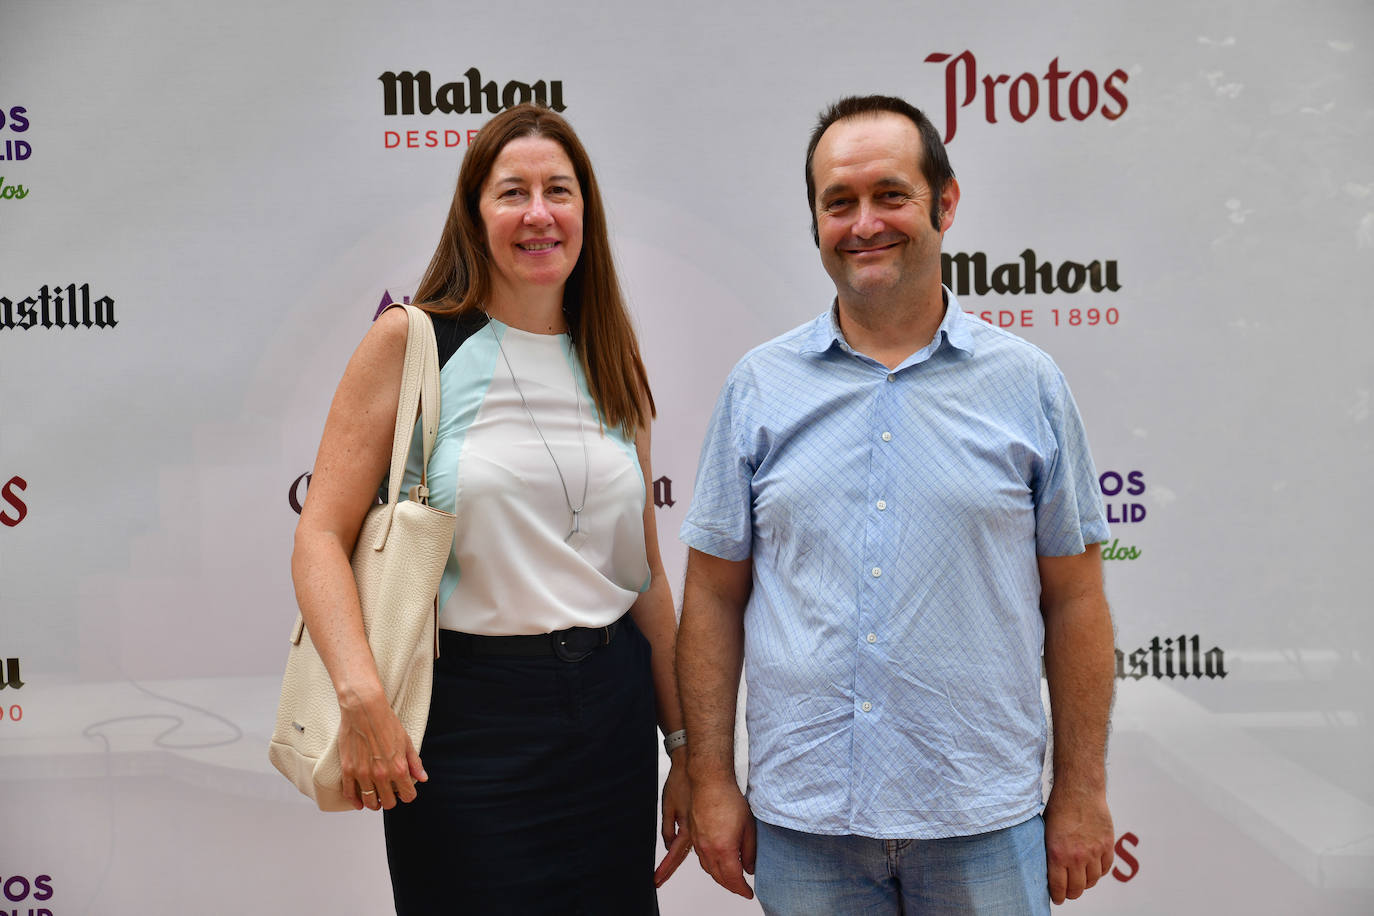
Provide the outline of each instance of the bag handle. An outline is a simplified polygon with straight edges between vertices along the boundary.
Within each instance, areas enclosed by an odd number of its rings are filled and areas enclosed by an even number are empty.
[[[423,458],[420,483],[410,489],[410,499],[428,505],[427,468],[436,438],[440,409],[437,345],[432,322],[424,311],[404,303],[409,319],[406,350],[391,459],[386,517],[380,533],[373,546],[375,550],[383,549],[391,526],[408,458],[417,406],[421,414]],[[303,615],[298,613],[290,640],[293,645],[300,643],[305,629]],[[438,631],[435,627],[435,656],[438,657]]]
[[[408,458],[414,424],[418,408],[422,427],[422,462],[420,483],[411,489],[409,497],[428,506],[427,468],[437,434],[440,410],[437,345],[433,325],[427,313],[412,305],[404,304],[409,319],[406,350],[394,434],[387,495],[388,510],[385,521],[372,548],[379,551],[385,546],[398,500]]]

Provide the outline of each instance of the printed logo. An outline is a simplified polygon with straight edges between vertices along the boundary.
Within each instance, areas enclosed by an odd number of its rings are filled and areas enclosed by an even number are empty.
[[[103,296],[92,300],[90,284],[69,284],[64,287],[43,285],[35,295],[15,301],[0,295],[0,330],[31,329],[40,326],[46,329],[57,328],[93,328],[110,329],[117,325],[113,297]]]
[[[672,480],[665,475],[653,481],[653,487],[654,503],[656,508],[671,507],[677,504],[672,495]]]
[[[1125,113],[1128,103],[1123,87],[1130,77],[1123,69],[1114,69],[1104,79],[1088,69],[1076,73],[1060,68],[1060,58],[1054,57],[1042,77],[1026,71],[1013,78],[1010,74],[987,75],[980,78],[976,59],[969,49],[957,55],[940,52],[928,54],[924,62],[944,64],[946,126],[944,142],[949,144],[957,130],[958,110],[972,105],[981,94],[983,115],[988,124],[997,124],[999,111],[1019,123],[1027,121],[1041,110],[1042,97],[1051,120],[1064,121],[1069,117],[1081,122],[1097,114],[1109,121],[1115,121]],[[1003,84],[1009,84],[999,95],[999,88]]]
[[[1041,261],[1034,249],[1026,248],[1017,259],[990,266],[988,255],[983,252],[941,253],[942,282],[958,296],[1062,294],[1117,292],[1121,290],[1118,262],[1113,259],[1095,259],[1085,263],[1069,260],[1059,262]],[[967,310],[985,322],[1001,327],[1078,326],[1116,325],[1121,321],[1120,308],[1113,306],[1105,308],[1043,308],[1037,317],[1035,308]]]
[[[435,88],[435,80],[429,71],[386,71],[380,75],[384,116],[494,114],[519,104],[533,101],[547,106],[557,112],[565,111],[562,81],[541,79],[529,83],[513,80],[499,84],[493,80],[484,81],[478,67],[470,67],[462,79],[443,83]],[[452,128],[421,130],[384,130],[384,145],[387,149],[453,148],[472,143],[478,132],[479,125],[464,129]]]
[[[295,514],[299,516],[302,512],[307,496],[310,483],[313,477],[313,472],[304,472],[293,481],[288,488],[288,504]],[[383,495],[379,493],[375,500],[374,505],[384,504]],[[4,916],[3,911],[0,911],[0,916]]]
[[[1075,293],[1087,287],[1093,292],[1120,291],[1117,260],[1093,260],[1085,264],[1069,260],[1056,264],[1048,261],[1041,263],[1033,249],[1027,248],[1020,254],[1019,259],[996,265],[989,275],[987,254],[983,253],[942,253],[942,279],[958,296],[985,295],[991,291],[998,294]]]
[[[26,140],[13,137],[12,134],[26,133],[31,125],[24,106],[14,106],[8,108],[0,107],[0,162],[21,162],[29,159],[32,154],[32,145]],[[28,196],[30,190],[0,174],[0,200],[18,200]]]
[[[20,664],[17,656],[6,659],[0,659],[0,690],[8,688],[21,689],[24,685],[20,671]]]
[[[32,153],[32,146],[25,140],[6,136],[10,134],[27,132],[30,126],[26,108],[22,106],[15,106],[8,109],[0,107],[0,137],[4,138],[0,146],[0,161],[23,161],[29,159]]]
[[[21,675],[19,658],[12,657],[5,659],[0,659],[0,690],[12,689],[17,691],[25,685]],[[23,710],[21,704],[0,702],[0,722],[6,721],[19,722],[23,720]],[[3,911],[0,911],[0,916],[3,916]]]
[[[1144,494],[1146,490],[1143,472],[1134,469],[1124,475],[1115,471],[1107,471],[1099,474],[1099,486],[1104,497],[1112,498],[1119,496],[1139,496]],[[1108,524],[1137,523],[1143,521],[1148,513],[1145,506],[1139,503],[1124,501],[1116,504],[1106,503]]]
[[[9,903],[23,903],[31,901],[44,902],[52,899],[54,893],[51,875],[41,874],[30,880],[27,876],[15,875],[5,877],[0,885],[0,892]],[[29,908],[27,912],[28,916],[53,916],[52,911],[46,908]],[[11,912],[8,910],[0,910],[0,916]],[[19,914],[21,910],[14,910],[13,914]]]
[[[1156,679],[1193,678],[1225,678],[1228,672],[1225,667],[1223,650],[1215,645],[1203,653],[1199,635],[1162,638],[1156,636],[1146,645],[1132,651],[1128,654],[1119,649],[1115,650],[1117,680],[1131,679],[1140,680],[1148,676]]]
[[[29,486],[26,480],[16,475],[9,479],[0,489],[0,524],[10,528],[18,526],[28,514],[28,507],[20,495]]]
[[[288,504],[298,516],[302,513],[305,499],[312,473],[308,472],[301,475],[293,481],[288,491]]]
[[[1143,471],[1134,470],[1123,473],[1109,470],[1099,474],[1099,487],[1104,499],[1107,521],[1109,525],[1137,524],[1145,520],[1147,513],[1146,506],[1130,498],[1142,496],[1147,491]],[[1102,559],[1107,560],[1136,560],[1144,553],[1139,547],[1122,544],[1119,537],[1109,542],[1102,542]]]
[[[1139,838],[1132,832],[1125,832],[1117,841],[1114,848],[1116,861],[1111,872],[1112,876],[1121,882],[1128,882],[1139,873],[1139,862],[1132,852],[1139,843]],[[1129,871],[1123,871],[1122,864],[1126,867]]]

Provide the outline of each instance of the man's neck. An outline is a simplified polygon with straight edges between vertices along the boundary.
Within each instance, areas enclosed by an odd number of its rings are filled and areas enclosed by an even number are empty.
[[[895,368],[914,353],[928,345],[933,339],[945,315],[943,291],[937,286],[931,294],[916,300],[868,298],[858,301],[848,301],[842,296],[838,298],[837,316],[840,329],[846,341],[852,349],[876,360],[889,368]]]

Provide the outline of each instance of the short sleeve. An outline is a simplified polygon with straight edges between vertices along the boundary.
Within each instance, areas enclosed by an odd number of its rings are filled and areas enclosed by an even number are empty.
[[[689,547],[726,560],[740,561],[750,557],[752,537],[752,485],[753,469],[741,444],[743,440],[737,431],[747,427],[746,399],[739,396],[736,374],[732,374],[721,391],[709,423],[699,459],[691,505],[680,531],[680,539]]]
[[[1054,440],[1053,456],[1034,490],[1036,518],[1037,555],[1052,557],[1081,554],[1088,544],[1107,541],[1109,534],[1103,508],[1097,474],[1080,414],[1065,380],[1057,369],[1053,369],[1043,397],[1046,417]]]

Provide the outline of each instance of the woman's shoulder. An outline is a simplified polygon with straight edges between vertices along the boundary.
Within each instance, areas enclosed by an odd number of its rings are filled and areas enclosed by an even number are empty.
[[[385,362],[399,362],[404,356],[408,336],[409,320],[404,309],[395,308],[384,310],[372,323],[358,348],[358,352],[373,359],[379,359]]]
[[[461,346],[479,330],[486,325],[489,319],[483,312],[472,309],[455,315],[441,315],[430,313],[435,332],[440,367],[442,368]]]

